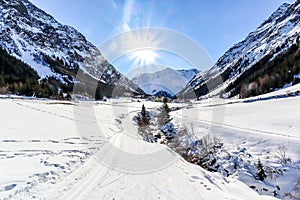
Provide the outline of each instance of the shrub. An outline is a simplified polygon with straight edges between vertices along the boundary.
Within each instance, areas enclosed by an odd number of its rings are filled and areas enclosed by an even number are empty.
[[[290,158],[287,158],[286,154],[288,150],[289,149],[285,146],[279,146],[279,147],[274,150],[273,149],[272,155],[273,153],[274,158],[276,158],[280,164],[284,165],[292,161],[291,160]]]

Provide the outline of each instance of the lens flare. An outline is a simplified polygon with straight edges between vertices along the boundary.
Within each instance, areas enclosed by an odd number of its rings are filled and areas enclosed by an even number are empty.
[[[150,65],[156,63],[157,59],[159,58],[159,54],[154,50],[146,49],[141,49],[143,50],[138,50],[133,52],[129,54],[128,59],[133,61],[133,65],[136,66],[141,66]]]

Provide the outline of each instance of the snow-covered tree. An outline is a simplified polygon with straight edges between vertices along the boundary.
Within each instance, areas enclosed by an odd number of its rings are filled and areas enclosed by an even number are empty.
[[[265,173],[263,165],[260,160],[259,158],[258,160],[257,167],[257,171],[258,169],[256,176],[257,174],[257,179],[262,181],[267,177]]]
[[[167,98],[164,98],[163,103],[161,110],[161,112],[158,117],[158,123],[160,127],[161,125],[161,127],[168,123],[170,120],[170,114],[169,116],[170,109],[167,103]]]
[[[141,114],[144,118],[146,115],[146,110],[144,104],[142,106]]]

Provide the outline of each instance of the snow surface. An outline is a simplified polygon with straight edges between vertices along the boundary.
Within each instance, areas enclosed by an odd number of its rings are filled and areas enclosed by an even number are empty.
[[[224,178],[221,174],[208,172],[200,167],[186,162],[165,145],[147,143],[138,135],[136,126],[132,122],[132,116],[140,110],[142,102],[149,109],[156,109],[162,105],[158,103],[144,102],[127,99],[119,99],[102,102],[66,103],[57,101],[14,99],[0,98],[0,108],[2,112],[0,131],[0,198],[7,199],[154,199],[274,199],[269,196],[261,196],[234,177]],[[239,105],[235,112],[231,106],[226,124],[229,124],[247,109]],[[99,125],[99,129],[95,131],[90,130],[92,134],[83,131],[77,126],[82,123],[92,126]],[[210,113],[209,108],[199,106],[200,113]],[[91,120],[91,113],[83,112],[92,107],[95,119]],[[103,146],[104,136],[109,141],[108,150]],[[142,159],[145,163],[134,163],[135,155]],[[289,99],[289,105],[299,102],[299,98]],[[120,157],[116,152],[126,153],[130,157]],[[298,153],[292,149],[293,159],[297,159]],[[169,162],[160,159],[163,155],[168,156]],[[247,138],[245,134],[241,134],[237,139]],[[244,128],[244,124],[240,121],[237,125]],[[157,156],[158,151],[160,156],[150,159],[152,154]],[[261,123],[259,128],[269,128]],[[254,133],[258,136],[267,137],[263,134]],[[293,145],[297,141],[294,137],[291,143]],[[105,152],[97,151],[101,146]],[[279,138],[282,136],[274,135],[273,137]],[[299,129],[297,123],[295,129]],[[296,132],[291,135],[296,136]],[[236,130],[233,134],[237,135]]]
[[[243,100],[233,100],[209,99],[201,101],[195,101],[189,109],[180,110],[173,113],[174,122],[178,127],[182,126],[186,126],[193,130],[194,136],[199,139],[208,134],[214,135],[221,139],[225,150],[221,152],[217,161],[220,166],[219,171],[226,176],[234,177],[252,187],[261,194],[269,194],[276,190],[276,193],[283,199],[290,199],[287,194],[292,193],[299,184],[300,176],[300,156],[299,152],[300,134],[300,120],[299,115],[300,109],[299,104],[300,100],[299,91],[300,84],[286,88],[267,94]],[[256,165],[259,158],[266,168],[274,170],[264,182],[255,180],[257,170]],[[281,164],[276,155],[278,155],[278,149],[283,147],[286,148],[286,158],[289,160],[287,164]],[[300,196],[299,191],[296,195],[298,200]]]

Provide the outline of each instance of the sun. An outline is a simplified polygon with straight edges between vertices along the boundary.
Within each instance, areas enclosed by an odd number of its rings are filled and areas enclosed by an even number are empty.
[[[145,49],[140,49],[142,50],[137,50],[131,53],[130,52],[129,59],[133,61],[134,66],[143,66],[153,64],[156,62],[159,56],[157,52],[155,50]]]

